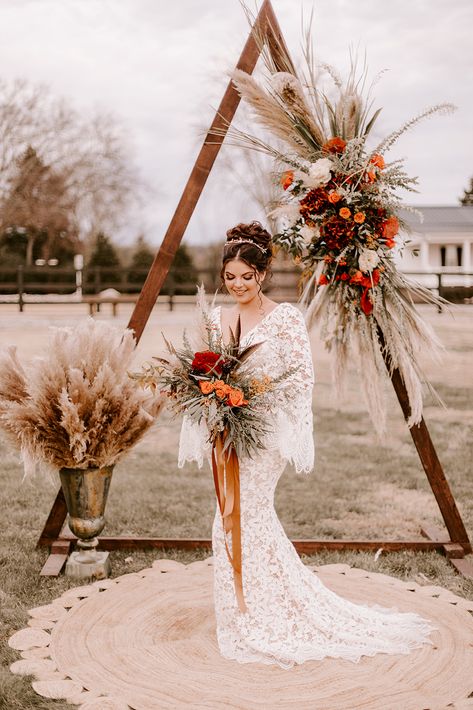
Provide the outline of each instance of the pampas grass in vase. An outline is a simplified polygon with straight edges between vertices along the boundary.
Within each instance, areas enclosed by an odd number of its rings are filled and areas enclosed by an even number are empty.
[[[77,327],[55,329],[46,352],[23,366],[19,361],[15,348],[10,348],[0,356],[0,426],[21,452],[26,475],[33,473],[38,469],[59,471],[69,513],[69,524],[74,533],[83,540],[96,536],[104,526],[103,512],[91,510],[98,501],[104,509],[112,467],[143,435],[153,423],[163,405],[163,397],[137,387],[128,374],[134,352],[135,343],[132,330],[124,331],[91,318]],[[84,474],[73,490],[66,490],[76,474]],[[91,490],[87,490],[87,475],[97,471]],[[97,475],[108,483],[97,484]]]
[[[10,348],[0,358],[0,426],[21,450],[26,476],[39,468],[47,469],[104,467],[115,464],[143,435],[153,423],[163,404],[162,399],[145,392],[134,384],[128,375],[136,344],[131,330],[123,331],[104,323],[89,319],[76,328],[55,328],[46,353],[24,366],[19,362],[15,348]]]

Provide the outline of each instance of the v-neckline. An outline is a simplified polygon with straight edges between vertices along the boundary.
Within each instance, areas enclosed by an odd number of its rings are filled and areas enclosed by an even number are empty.
[[[286,302],[282,302],[278,304],[268,313],[254,326],[242,336],[240,337],[240,341],[244,340],[267,320],[279,307],[286,304]],[[221,335],[223,341],[223,330],[222,326],[221,317],[222,307],[218,305],[218,323]]]

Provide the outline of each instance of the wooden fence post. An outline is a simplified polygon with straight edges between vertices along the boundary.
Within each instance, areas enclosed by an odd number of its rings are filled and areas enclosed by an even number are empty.
[[[17,275],[18,297],[19,311],[23,313],[24,307],[24,274],[23,265],[18,265]]]

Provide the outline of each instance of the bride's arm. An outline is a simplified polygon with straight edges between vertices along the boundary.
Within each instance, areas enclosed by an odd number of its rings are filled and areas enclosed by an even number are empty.
[[[314,377],[312,355],[309,337],[303,315],[296,307],[288,305],[283,312],[278,336],[280,355],[286,369],[297,368],[284,380],[280,410],[279,434],[281,452],[288,460],[292,461],[298,473],[308,473],[313,469],[314,457],[312,400]]]

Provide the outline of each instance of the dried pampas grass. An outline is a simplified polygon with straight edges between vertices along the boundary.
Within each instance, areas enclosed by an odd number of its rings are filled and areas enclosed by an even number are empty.
[[[18,359],[14,348],[9,348],[0,358],[0,426],[21,450],[26,474],[33,473],[37,466],[58,469],[64,467],[78,468],[101,467],[116,463],[141,437],[151,426],[163,405],[163,398],[147,393],[135,385],[128,375],[135,344],[133,333],[129,330],[124,332],[107,324],[90,319],[79,327],[55,329],[46,355],[33,359],[24,369]]]

